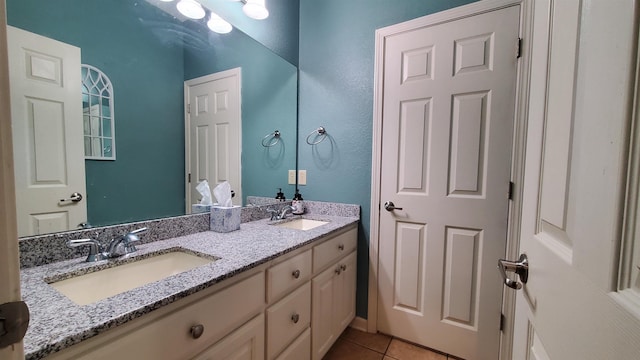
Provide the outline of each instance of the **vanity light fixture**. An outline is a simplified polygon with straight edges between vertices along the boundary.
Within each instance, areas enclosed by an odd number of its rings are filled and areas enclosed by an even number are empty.
[[[211,11],[210,17],[207,23],[208,28],[212,31],[221,34],[225,34],[231,32],[232,28],[232,25],[223,19],[218,15],[212,12]]]
[[[257,20],[261,20],[265,19],[270,15],[265,5],[265,0],[241,0],[244,4],[243,8],[243,12],[249,17]]]
[[[204,9],[201,4],[194,0],[180,0],[176,6],[177,8],[183,15],[192,19],[201,19],[205,17],[206,13]]]

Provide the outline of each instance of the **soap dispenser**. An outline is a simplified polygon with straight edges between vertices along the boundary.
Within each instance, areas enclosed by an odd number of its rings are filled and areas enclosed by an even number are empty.
[[[281,188],[279,188],[279,192],[276,195],[275,199],[281,202],[284,202],[286,199],[283,192],[282,192]]]
[[[304,214],[305,210],[303,199],[298,189],[296,189],[295,194],[292,201],[292,205],[293,209],[292,213],[297,215],[301,215]]]

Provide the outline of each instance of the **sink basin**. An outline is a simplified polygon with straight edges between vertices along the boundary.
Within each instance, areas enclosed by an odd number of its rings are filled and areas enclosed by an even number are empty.
[[[296,219],[291,221],[280,223],[274,225],[277,226],[291,229],[302,230],[309,230],[326,224],[329,222],[307,219]]]
[[[214,260],[180,251],[174,251],[113,267],[52,283],[50,285],[79,305],[89,304],[168,277],[212,262]]]

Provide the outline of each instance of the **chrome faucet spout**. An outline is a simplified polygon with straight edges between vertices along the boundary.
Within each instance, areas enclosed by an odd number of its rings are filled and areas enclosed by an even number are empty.
[[[121,256],[137,251],[137,248],[135,247],[135,243],[140,241],[138,234],[142,234],[146,232],[148,228],[144,227],[130,232],[118,238],[112,240],[109,245],[107,250],[108,256],[112,258]]]
[[[291,213],[295,210],[292,206],[288,205],[282,208],[279,218],[281,219],[285,219],[287,213]]]

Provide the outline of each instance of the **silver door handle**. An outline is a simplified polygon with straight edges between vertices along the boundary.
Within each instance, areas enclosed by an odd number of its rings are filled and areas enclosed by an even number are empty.
[[[61,203],[72,202],[76,203],[81,201],[83,198],[82,194],[81,194],[77,192],[73,192],[70,197],[66,199],[61,199],[60,201]]]
[[[396,207],[394,203],[390,201],[388,201],[384,203],[384,206],[385,210],[390,211],[390,212],[394,210],[402,210],[404,209],[400,207]]]
[[[527,283],[528,277],[528,271],[529,267],[528,260],[526,254],[521,254],[518,261],[511,261],[503,259],[498,260],[498,267],[503,278],[504,284],[509,287],[517,290],[521,289],[523,283]],[[514,281],[508,278],[506,272],[515,272],[519,277],[522,282]]]

